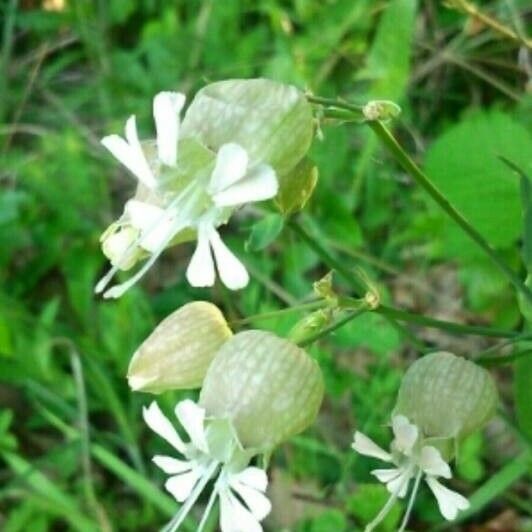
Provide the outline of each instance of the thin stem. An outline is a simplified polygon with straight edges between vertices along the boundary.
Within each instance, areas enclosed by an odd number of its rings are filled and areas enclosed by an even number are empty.
[[[335,322],[329,326],[314,334],[298,342],[299,346],[303,347],[308,345],[329,334],[354,319],[368,310],[367,307],[349,313],[343,318]]]
[[[174,532],[178,529],[201,494],[203,490],[216,471],[219,465],[219,462],[213,462],[196,485],[183,505],[174,517],[160,532]]]
[[[217,497],[218,493],[218,483],[217,481],[210,496],[207,505],[200,522],[198,527],[197,532],[203,532],[205,526],[209,517]]]
[[[379,314],[402,321],[430,328],[434,328],[444,330],[450,333],[458,334],[484,336],[498,338],[513,338],[519,336],[520,332],[496,329],[482,326],[466,325],[448,321],[436,319],[411,312],[384,305],[380,305],[376,310]]]
[[[370,121],[369,125],[396,160],[409,174],[432,198],[440,207],[484,252],[515,287],[519,291],[532,303],[532,291],[527,287],[524,284],[517,274],[505,263],[491,246],[477,230],[458,212],[405,151],[385,125],[378,121]]]
[[[303,311],[316,310],[324,307],[328,304],[323,300],[318,300],[293,306],[286,308],[268,312],[256,314],[245,318],[232,320],[230,321],[230,325],[242,325],[247,324],[256,320],[265,320],[272,319],[289,314]]]
[[[399,321],[407,322],[426,327],[440,329],[455,334],[475,335],[484,336],[506,338],[512,338],[520,334],[519,332],[494,329],[488,327],[465,325],[424,316],[414,313],[381,304],[373,311],[391,320],[395,323]],[[312,249],[318,254],[328,267],[335,270],[345,279],[356,296],[362,297],[365,293],[367,289],[360,281],[358,277],[346,267],[313,238],[301,224],[293,219],[288,222],[288,227],[292,230]]]
[[[423,472],[420,468],[417,473],[412,491],[409,500],[408,505],[398,532],[403,532],[408,524],[413,507],[416,497]]]
[[[481,10],[475,5],[465,0],[452,0],[451,6],[477,20],[497,33],[515,42],[520,45],[523,45],[532,50],[532,40],[528,39],[527,37],[518,35],[515,31]]]

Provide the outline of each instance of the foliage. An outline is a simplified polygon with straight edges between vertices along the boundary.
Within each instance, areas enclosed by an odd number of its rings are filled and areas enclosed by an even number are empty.
[[[181,305],[196,298],[216,302],[235,329],[254,326],[285,336],[304,312],[271,313],[310,301],[313,282],[335,268],[335,290],[356,297],[361,282],[377,287],[382,304],[449,321],[506,331],[506,340],[454,333],[441,326],[425,327],[368,311],[308,347],[324,372],[326,400],[315,427],[291,441],[272,457],[272,492],[282,494],[266,527],[272,530],[359,530],[376,513],[385,494],[373,481],[367,464],[349,448],[355,427],[383,442],[400,380],[409,364],[423,352],[446,349],[467,357],[497,359],[490,371],[497,379],[503,410],[488,431],[465,443],[457,483],[474,504],[463,520],[481,525],[508,510],[518,530],[532,514],[527,483],[532,437],[530,400],[531,356],[523,316],[528,308],[498,269],[438,208],[382,148],[367,126],[322,119],[309,155],[282,182],[277,204],[238,214],[241,223],[230,225],[228,241],[247,265],[253,281],[236,297],[217,284],[213,289],[192,289],[185,280],[189,244],[170,250],[144,280],[117,301],[103,301],[92,289],[106,267],[98,239],[133,192],[133,180],[113,163],[98,142],[104,134],[120,131],[125,117],[135,113],[142,132],[151,127],[150,101],[158,90],[182,90],[192,96],[207,82],[231,78],[265,77],[311,90],[313,94],[363,104],[371,97],[399,102],[404,113],[390,126],[440,190],[523,280],[530,271],[530,177],[530,94],[526,92],[526,46],[439,2],[348,0],[195,0],[27,1],[7,0],[0,5],[3,43],[0,53],[0,280],[0,528],[6,532],[52,530],[156,530],[176,509],[174,501],[161,490],[163,478],[148,460],[159,444],[142,423],[140,411],[151,398],[129,391],[125,377],[130,358],[155,325]],[[479,3],[484,11],[522,35],[520,19],[526,2],[496,0]],[[413,513],[414,530],[436,521],[432,499],[422,498]],[[398,505],[380,528],[393,531],[402,514]],[[173,392],[160,397],[161,405],[169,408],[188,393]],[[312,236],[314,248],[293,227],[294,220]],[[288,183],[299,183],[301,197],[295,199]],[[514,360],[511,373],[501,366]]]

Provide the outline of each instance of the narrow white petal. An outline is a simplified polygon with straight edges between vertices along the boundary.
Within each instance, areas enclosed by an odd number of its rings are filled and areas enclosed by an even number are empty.
[[[170,212],[148,203],[135,200],[130,200],[126,203],[125,210],[130,218],[131,225],[135,228],[141,231],[141,236],[137,244],[144,249],[152,253],[159,249],[173,236],[174,228],[174,215]]]
[[[165,210],[159,207],[149,203],[136,200],[129,200],[125,205],[125,213],[129,216],[131,225],[137,229],[143,231],[159,222],[164,216]]]
[[[153,101],[153,113],[156,126],[158,156],[161,162],[170,166],[175,166],[177,159],[177,148],[180,122],[179,119],[179,114],[183,107],[185,102],[185,96],[181,93],[164,91],[157,94]]]
[[[209,235],[209,239],[214,255],[219,275],[222,281],[226,287],[232,290],[238,290],[244,288],[249,283],[249,275],[245,267],[242,263],[229,249],[222,241],[219,234],[215,229],[211,229]]]
[[[184,454],[186,446],[169,420],[162,412],[155,401],[150,404],[149,408],[143,407],[143,417],[148,426],[156,433],[170,444],[181,453]]]
[[[243,501],[249,510],[258,521],[260,521],[266,517],[270,512],[272,507],[271,503],[265,494],[241,483],[235,482],[230,485]]]
[[[215,281],[215,270],[214,263],[210,247],[209,238],[205,229],[200,227],[198,231],[197,241],[197,245],[193,255],[187,268],[186,275],[187,279],[191,286],[198,287],[204,287],[213,286]]]
[[[418,464],[421,469],[428,475],[439,477],[450,478],[452,477],[451,469],[442,457],[440,452],[434,446],[424,446],[421,450]]]
[[[235,474],[231,475],[231,479],[237,480],[237,481],[247,485],[257,490],[264,492],[266,491],[268,483],[268,478],[266,472],[262,469],[258,467],[250,466],[239,472]]]
[[[220,497],[220,525],[222,532],[263,532],[263,529],[259,522],[247,508],[230,492],[229,488],[221,490]]]
[[[247,153],[241,146],[235,143],[228,143],[221,146],[217,154],[214,168],[209,185],[209,192],[212,194],[220,192],[243,178],[246,173],[249,160]]]
[[[459,511],[468,509],[470,505],[468,500],[460,494],[447,488],[440,483],[433,477],[428,476],[426,478],[426,482],[436,498],[440,512],[445,519],[450,521],[455,519]]]
[[[361,432],[357,431],[354,436],[354,441],[352,445],[353,449],[360,454],[377,458],[387,462],[391,462],[392,458],[390,454],[385,451],[374,442],[368,437]]]
[[[192,470],[194,466],[194,462],[181,460],[169,456],[157,455],[152,458],[152,460],[155,464],[166,473],[170,475],[174,475],[188,471]]]
[[[138,137],[136,125],[136,119],[134,115],[127,120],[125,130],[126,139],[131,149],[131,154],[134,156],[136,172],[133,172],[140,181],[150,189],[155,188],[156,184],[156,181],[147,161]]]
[[[389,469],[376,469],[371,471],[371,474],[375,476],[381,483],[387,483],[399,477],[403,472],[403,470],[398,468],[391,468]]]
[[[175,412],[177,417],[189,436],[192,442],[196,448],[207,453],[208,449],[207,442],[205,436],[205,430],[204,426],[205,416],[205,410],[199,406],[189,398],[178,403],[175,408]]]
[[[394,479],[390,480],[386,485],[387,488],[390,493],[395,493],[400,498],[404,498],[407,493],[408,489],[409,482],[414,475],[413,474],[412,469],[407,467],[402,470],[401,474]]]
[[[227,206],[235,206],[249,203],[262,201],[273,198],[278,193],[278,182],[277,177],[273,168],[267,165],[260,165],[248,174],[242,179],[234,184],[212,196],[215,204],[220,207]]]
[[[418,438],[419,432],[417,427],[408,420],[405,416],[397,415],[392,420],[392,429],[395,437],[394,444],[399,451],[407,455],[410,455],[415,444]]]
[[[187,472],[170,477],[165,483],[165,487],[174,497],[178,502],[182,502],[186,500],[202,476],[203,470],[204,469],[196,468]]]

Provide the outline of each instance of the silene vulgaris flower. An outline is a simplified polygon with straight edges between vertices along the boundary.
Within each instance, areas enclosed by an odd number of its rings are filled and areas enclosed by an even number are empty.
[[[178,403],[174,413],[191,440],[186,443],[180,436],[170,421],[162,412],[155,401],[143,411],[144,419],[151,429],[170,444],[178,456],[157,455],[153,457],[153,462],[169,476],[164,486],[182,506],[172,520],[162,531],[167,532],[178,530],[193,506],[210,481],[214,482],[211,494],[197,531],[201,532],[204,528],[215,502],[219,499],[220,507],[220,527],[223,532],[262,532],[261,521],[270,513],[271,505],[265,494],[268,482],[265,470],[248,465],[254,453],[244,450],[240,444],[229,420],[217,418],[209,419],[202,407],[190,400],[185,400]]]
[[[141,142],[138,137],[135,116],[131,116],[126,122],[124,138],[118,135],[111,135],[102,139],[102,143],[111,153],[139,181],[135,197],[126,203],[123,215],[105,231],[101,238],[103,251],[110,260],[112,268],[97,284],[96,293],[104,292],[104,297],[116,299],[140,279],[168,246],[184,241],[197,239],[197,246],[186,272],[187,279],[192,286],[205,287],[214,285],[217,270],[221,280],[229,289],[236,290],[245,287],[249,280],[246,268],[222,241],[217,228],[226,223],[236,209],[246,204],[274,198],[278,190],[278,180],[274,169],[269,164],[252,162],[246,150],[239,143],[229,142],[223,144],[214,152],[194,139],[193,135],[183,138],[180,134],[180,115],[185,103],[185,95],[174,92],[161,92],[153,99],[153,113],[156,129],[156,141]],[[104,291],[117,271],[132,269],[141,259],[146,261],[127,281]]]
[[[430,444],[430,438],[424,438],[417,426],[412,423],[404,415],[395,415],[392,419],[392,428],[394,436],[389,453],[385,451],[369,438],[360,432],[355,432],[352,448],[360,454],[376,458],[392,464],[394,467],[383,469],[376,469],[371,472],[380,482],[384,483],[391,494],[390,498],[379,514],[366,528],[366,532],[373,530],[386,516],[398,498],[403,498],[407,495],[411,480],[415,480],[400,530],[403,531],[407,524],[417,493],[421,481],[423,478],[436,498],[440,512],[447,521],[455,519],[459,511],[469,509],[469,503],[467,499],[458,493],[449,489],[439,482],[438,478],[450,479],[452,476],[450,467],[436,447]]]

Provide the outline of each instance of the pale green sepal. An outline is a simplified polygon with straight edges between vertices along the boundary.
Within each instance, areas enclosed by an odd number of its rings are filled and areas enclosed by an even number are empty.
[[[146,340],[140,346],[131,359],[127,376],[130,387],[135,391],[158,393],[170,390],[198,388],[202,383],[207,369],[221,345],[231,337],[232,333],[219,309],[211,303],[198,301],[184,305],[161,322]]]
[[[289,174],[279,176],[279,191],[274,201],[282,214],[287,215],[291,214],[303,209],[309,200],[313,193],[318,181],[318,168],[308,159],[304,158],[298,164]]]
[[[272,166],[279,176],[290,172],[306,153],[310,146],[314,132],[312,110],[303,93],[295,87],[265,79],[235,79],[211,83],[198,92],[187,111],[182,124],[181,133],[183,138],[192,137],[216,153],[222,145],[228,143],[237,143],[245,149],[250,157],[251,164],[266,163]]]
[[[436,352],[425,356],[415,362],[407,371],[402,381],[393,415],[401,414],[405,416],[418,427],[425,438],[453,438],[460,439],[483,427],[494,414],[498,400],[498,394],[493,378],[485,369],[463,358],[447,352]]]
[[[205,408],[210,417],[231,418],[241,444],[246,449],[255,449],[262,452],[272,449],[282,441],[306,429],[315,419],[323,397],[323,379],[317,363],[303,350],[292,343],[268,332],[253,330],[236,334],[221,347],[207,372],[200,395],[200,405]]]

